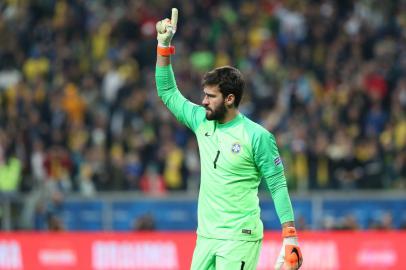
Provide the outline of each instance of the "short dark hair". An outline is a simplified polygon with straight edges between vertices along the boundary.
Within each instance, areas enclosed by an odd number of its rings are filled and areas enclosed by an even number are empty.
[[[202,82],[202,86],[212,86],[217,85],[219,88],[224,98],[230,94],[233,94],[235,97],[235,107],[238,107],[242,97],[245,84],[244,78],[239,70],[233,67],[229,66],[222,66],[224,67],[219,67],[206,73],[203,78]]]

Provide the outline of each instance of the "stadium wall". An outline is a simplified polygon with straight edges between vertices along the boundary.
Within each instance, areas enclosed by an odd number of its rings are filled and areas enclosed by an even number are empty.
[[[76,196],[67,197],[60,205],[51,207],[50,212],[60,218],[66,230],[73,231],[98,231],[102,230],[129,231],[135,230],[136,223],[143,218],[150,218],[155,230],[173,230],[178,231],[195,229],[197,225],[197,195],[181,193],[163,197],[152,197],[137,193],[126,192],[128,193],[113,193],[99,194],[95,197],[87,198]],[[402,192],[348,192],[344,193],[328,192],[316,192],[304,194],[292,194],[292,202],[294,207],[297,224],[301,229],[339,229],[343,226],[340,224],[352,218],[358,229],[365,229],[376,228],[383,219],[389,216],[392,229],[406,228],[406,195]],[[23,196],[16,194],[12,196],[0,196],[2,207],[1,217],[3,230],[10,230],[21,229],[20,220],[21,212],[32,204],[28,195]],[[261,216],[266,230],[273,230],[280,229],[279,221],[276,215],[272,201],[268,194],[260,194]],[[32,229],[45,229],[40,226]],[[35,218],[40,218],[37,213]]]

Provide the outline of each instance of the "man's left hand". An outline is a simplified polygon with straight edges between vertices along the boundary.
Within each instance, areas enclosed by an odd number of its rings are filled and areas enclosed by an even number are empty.
[[[295,270],[299,269],[302,264],[303,260],[302,254],[299,246],[298,241],[296,230],[294,227],[287,227],[283,229],[283,244],[280,252],[274,267],[274,269],[279,270],[284,264],[286,270]]]

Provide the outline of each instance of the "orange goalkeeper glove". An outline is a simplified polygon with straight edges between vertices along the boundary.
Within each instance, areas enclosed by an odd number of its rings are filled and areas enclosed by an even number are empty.
[[[300,248],[298,244],[298,240],[296,230],[294,227],[285,227],[282,232],[283,240],[283,244],[280,252],[276,262],[274,268],[278,270],[284,265],[286,270],[294,270],[299,269],[302,264],[303,260]]]

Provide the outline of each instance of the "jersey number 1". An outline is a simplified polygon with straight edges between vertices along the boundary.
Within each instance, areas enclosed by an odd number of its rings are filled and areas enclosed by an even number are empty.
[[[216,169],[216,165],[220,152],[219,150],[218,150],[215,158],[213,164],[214,164],[214,168]]]

